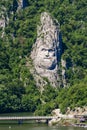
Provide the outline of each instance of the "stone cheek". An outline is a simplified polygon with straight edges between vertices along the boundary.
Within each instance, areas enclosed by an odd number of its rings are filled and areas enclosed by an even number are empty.
[[[58,69],[58,55],[59,51],[58,53],[59,43],[60,45],[59,40],[59,32],[58,27],[54,26],[56,25],[54,24],[52,19],[48,13],[45,12],[41,14],[41,24],[42,25],[38,26],[37,34],[37,38],[36,42],[33,47],[33,50],[31,54],[31,58],[33,59],[34,66],[37,73],[42,77],[47,77],[51,84],[51,85],[55,87],[57,85],[58,75],[57,73]]]

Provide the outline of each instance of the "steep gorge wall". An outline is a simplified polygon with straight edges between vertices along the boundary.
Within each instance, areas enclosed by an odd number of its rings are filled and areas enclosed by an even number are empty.
[[[60,64],[61,61],[62,45],[60,31],[60,27],[58,21],[54,19],[53,20],[49,14],[50,13],[45,12],[41,14],[40,23],[37,28],[37,38],[35,43],[33,47],[33,51],[31,53],[31,57],[33,61],[34,68],[33,73],[38,86],[43,86],[47,84],[46,81],[45,82],[46,78],[51,84],[54,87],[61,86],[61,79],[64,81],[62,82],[64,85],[64,87],[66,83],[65,78],[65,70],[63,69],[61,73],[62,77],[63,78],[60,78],[59,74],[60,68],[59,64]],[[28,3],[27,4],[27,0],[13,0],[13,9],[14,9],[12,13],[15,11],[19,11],[18,10],[26,7]],[[3,27],[3,31],[2,35],[3,37],[5,25],[6,21],[1,19],[1,27]],[[63,67],[62,63],[61,64]],[[44,79],[45,77],[45,80]]]

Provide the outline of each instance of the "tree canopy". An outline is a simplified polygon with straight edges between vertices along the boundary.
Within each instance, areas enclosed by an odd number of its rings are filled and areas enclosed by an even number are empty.
[[[0,0],[0,17],[4,16],[6,23],[4,31],[0,26],[0,113],[4,112],[25,111],[33,112],[36,111],[36,114],[50,114],[52,109],[59,107],[64,113],[69,105],[72,109],[76,106],[81,106],[87,105],[87,77],[86,79],[87,71],[87,0],[79,0],[81,1],[73,0],[37,0],[27,0],[27,6],[18,10],[18,1],[16,0],[8,1],[10,0]],[[63,50],[62,57],[67,63],[66,76],[66,80],[69,88],[65,88],[58,90],[51,89],[51,86],[48,85],[42,95],[40,93],[35,83],[34,78],[30,72],[31,65],[27,65],[27,60],[30,62],[29,56],[32,49],[32,46],[35,42],[37,35],[37,25],[40,21],[40,16],[43,11],[51,12],[49,13],[53,18],[57,19],[59,23],[62,36],[62,42]],[[1,38],[3,30],[5,35]],[[42,104],[44,100],[45,104]],[[41,106],[42,112],[40,109]]]

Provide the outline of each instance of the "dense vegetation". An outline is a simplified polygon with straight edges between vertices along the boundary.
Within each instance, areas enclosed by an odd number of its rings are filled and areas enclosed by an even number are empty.
[[[27,0],[26,8],[21,9],[17,11],[18,5],[16,0],[8,1],[10,0],[0,0],[0,17],[3,13],[7,22],[6,25],[4,37],[0,39],[0,113],[5,112],[26,111],[31,112],[35,112],[35,114],[43,115],[50,114],[53,109],[59,107],[64,114],[68,106],[72,109],[76,106],[80,106],[81,107],[85,105],[87,106],[87,76],[86,78],[87,70],[87,14],[87,0],[43,0]],[[27,62],[31,62],[29,58],[33,43],[35,42],[36,36],[36,29],[39,22],[40,14],[44,11],[50,12],[51,16],[59,21],[62,36],[63,50],[62,56],[67,62],[66,77],[67,83],[69,87],[67,88],[56,90],[52,88],[52,87],[48,85],[41,95],[37,88],[33,77],[30,72],[31,65]],[[3,29],[0,27],[0,36],[2,35]],[[7,18],[7,17],[9,18],[9,23]]]

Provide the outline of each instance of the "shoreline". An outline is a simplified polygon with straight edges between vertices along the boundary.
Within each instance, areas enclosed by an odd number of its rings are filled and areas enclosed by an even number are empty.
[[[58,118],[50,120],[48,123],[49,126],[57,126],[55,125],[64,126],[69,126],[78,127],[87,128],[87,122],[80,122],[80,120],[75,118],[76,117],[70,118],[68,118],[66,119],[62,117],[63,118]]]

